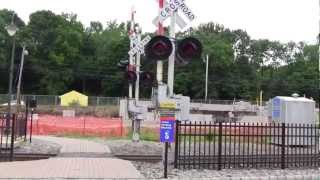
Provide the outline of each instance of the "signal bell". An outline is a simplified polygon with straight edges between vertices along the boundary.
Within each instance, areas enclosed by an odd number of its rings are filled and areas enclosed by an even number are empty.
[[[171,54],[173,49],[172,43],[171,43],[170,39],[164,36],[156,36],[152,38],[145,47],[145,52],[146,56],[148,59],[157,60],[164,60],[168,58]]]

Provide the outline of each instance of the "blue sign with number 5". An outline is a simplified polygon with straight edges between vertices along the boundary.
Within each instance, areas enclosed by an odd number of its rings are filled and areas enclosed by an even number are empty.
[[[175,121],[171,120],[163,120],[161,121],[160,122],[160,142],[174,142],[174,127]]]

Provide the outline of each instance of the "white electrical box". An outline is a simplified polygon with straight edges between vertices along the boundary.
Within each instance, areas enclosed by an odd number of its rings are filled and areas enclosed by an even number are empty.
[[[271,99],[268,104],[269,115],[274,123],[281,128],[275,128],[273,131],[276,133],[273,135],[280,135],[272,138],[272,143],[281,145],[282,143],[281,137],[282,133],[282,123],[285,123],[285,145],[296,146],[312,146],[316,145],[319,140],[318,138],[319,133],[317,129],[315,129],[316,120],[315,101],[302,97],[290,97],[278,96]]]
[[[314,124],[316,123],[315,105],[315,101],[302,97],[290,97],[278,96],[274,98],[273,98],[269,104],[269,115],[271,118],[273,122],[281,123]]]
[[[177,103],[177,107],[179,110],[177,113],[178,118],[177,119],[182,121],[186,121],[190,120],[190,97],[186,96],[178,95],[174,95],[174,99],[175,99]]]

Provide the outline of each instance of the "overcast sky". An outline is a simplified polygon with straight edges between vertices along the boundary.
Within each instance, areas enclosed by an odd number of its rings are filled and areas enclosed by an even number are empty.
[[[202,23],[210,22],[210,21],[222,24],[226,27],[233,29],[241,29],[246,30],[251,37],[256,39],[266,38],[272,40],[278,40],[282,42],[295,41],[304,41],[308,43],[316,43],[316,38],[319,31],[319,4],[318,0],[185,0],[187,5],[190,7],[196,16],[196,19],[189,26],[195,26]],[[153,18],[158,15],[158,8],[156,0],[0,0],[0,8],[5,8],[14,10],[27,23],[30,13],[40,10],[50,10],[59,14],[62,12],[72,13],[76,13],[80,21],[88,27],[90,21],[99,21],[103,23],[112,20],[116,20],[120,22],[126,21],[130,19],[130,11],[133,4],[137,12],[136,17],[136,21],[142,26],[143,31],[154,32],[156,28],[152,23]]]

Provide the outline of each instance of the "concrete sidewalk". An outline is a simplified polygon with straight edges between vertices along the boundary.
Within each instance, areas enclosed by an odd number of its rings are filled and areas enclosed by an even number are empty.
[[[58,157],[43,160],[16,162],[8,162],[0,163],[0,179],[7,179],[17,178],[30,179],[39,178],[43,179],[46,178],[55,179],[53,178],[62,179],[68,178],[91,179],[95,178],[116,179],[139,179],[143,178],[139,171],[128,161],[107,157],[111,150],[105,145],[89,141],[67,138],[43,136],[36,136],[33,138],[52,142],[61,145],[61,150]],[[99,158],[92,158],[96,156]]]

